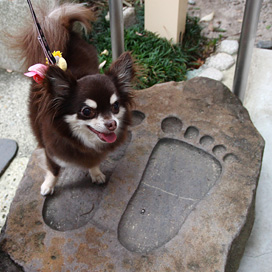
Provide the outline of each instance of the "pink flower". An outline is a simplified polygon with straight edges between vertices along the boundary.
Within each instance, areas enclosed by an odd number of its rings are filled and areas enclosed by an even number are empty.
[[[45,74],[48,68],[48,66],[41,64],[36,64],[28,68],[28,72],[23,75],[30,77],[34,77],[33,78],[37,83],[41,84],[45,76]]]

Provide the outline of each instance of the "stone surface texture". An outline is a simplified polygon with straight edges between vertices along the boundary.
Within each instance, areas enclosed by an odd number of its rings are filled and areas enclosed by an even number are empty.
[[[126,144],[118,151],[112,154],[102,167],[109,181],[103,186],[92,185],[86,172],[76,169],[64,169],[54,195],[44,199],[39,193],[43,179],[43,154],[40,149],[34,152],[12,204],[4,233],[1,238],[1,249],[25,271],[146,271],[236,271],[253,224],[255,196],[261,166],[264,141],[253,125],[246,110],[235,96],[222,83],[206,78],[196,78],[184,83],[169,83],[157,85],[149,89],[135,92],[136,107],[133,116],[134,122]],[[60,219],[53,214],[62,210],[66,215]]]
[[[223,78],[223,73],[217,69],[212,67],[210,67],[208,68],[203,70],[199,75],[199,77],[205,77],[219,81],[221,81]]]
[[[212,56],[207,59],[205,64],[209,67],[212,67],[217,69],[221,71],[225,70],[231,67],[235,62],[234,58],[230,55],[225,53],[218,53]]]
[[[220,45],[218,51],[221,52],[226,53],[232,55],[237,53],[238,52],[239,44],[237,40],[223,40]]]

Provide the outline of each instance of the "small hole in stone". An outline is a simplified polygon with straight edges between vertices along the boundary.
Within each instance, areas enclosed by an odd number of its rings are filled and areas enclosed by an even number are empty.
[[[135,110],[133,111],[132,112],[132,122],[131,126],[133,127],[138,125],[142,123],[142,122],[145,118],[145,114],[144,113],[140,111]]]
[[[199,130],[195,127],[192,126],[188,127],[185,133],[184,137],[188,139],[192,139],[197,137],[199,134]]]
[[[235,155],[231,153],[227,154],[226,154],[223,159],[224,162],[229,163],[237,162],[238,161],[238,157]]]
[[[54,256],[51,256],[52,261],[53,260],[56,260],[57,258],[57,257],[53,255]]]
[[[214,139],[210,136],[207,135],[203,136],[200,140],[200,144],[206,147],[210,145],[214,142]]]
[[[223,154],[226,150],[226,147],[223,145],[217,145],[212,149],[214,150],[212,150],[214,154],[218,156],[219,155]]]
[[[165,133],[177,133],[181,131],[182,129],[182,121],[176,117],[167,117],[162,121],[161,128]]]

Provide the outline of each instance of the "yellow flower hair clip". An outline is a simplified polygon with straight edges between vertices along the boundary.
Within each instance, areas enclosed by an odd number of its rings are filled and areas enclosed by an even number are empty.
[[[56,61],[56,65],[62,69],[62,70],[66,71],[67,69],[67,64],[66,60],[62,57],[62,53],[59,51],[55,51],[51,54],[55,57]],[[49,64],[48,61],[47,57],[46,60],[46,64]]]

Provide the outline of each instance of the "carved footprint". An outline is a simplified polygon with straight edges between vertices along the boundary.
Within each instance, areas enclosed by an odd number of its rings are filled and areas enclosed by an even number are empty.
[[[165,137],[158,141],[152,152],[138,188],[131,199],[120,221],[118,231],[118,238],[122,245],[129,250],[134,252],[147,253],[163,245],[175,237],[184,222],[197,203],[204,198],[219,178],[222,172],[222,162],[236,160],[236,156],[232,154],[226,154],[226,147],[222,145],[214,145],[215,141],[211,136],[205,135],[201,137],[198,128],[191,126],[184,130],[182,126],[182,121],[175,117],[168,117],[162,121],[162,130],[165,134]],[[183,135],[182,139],[177,139],[176,134],[180,135],[181,130]]]

